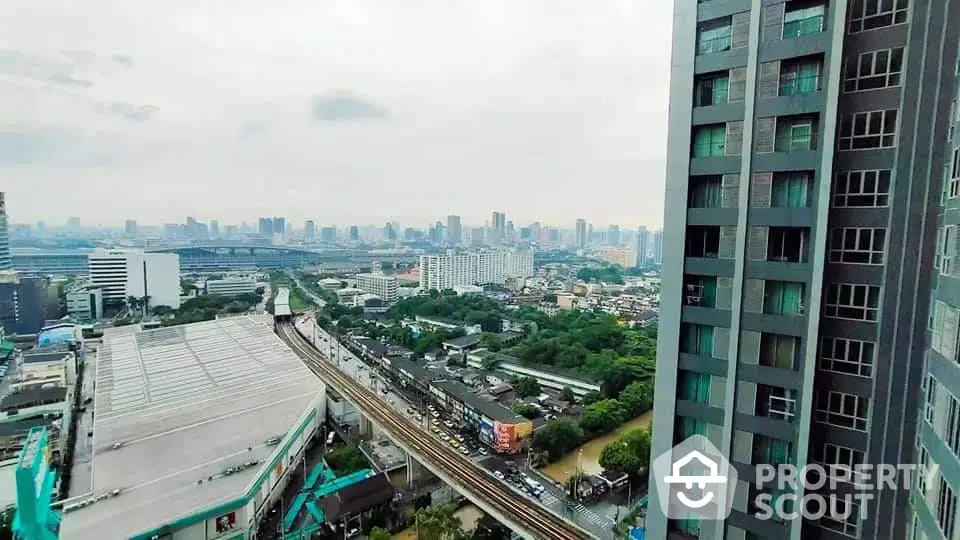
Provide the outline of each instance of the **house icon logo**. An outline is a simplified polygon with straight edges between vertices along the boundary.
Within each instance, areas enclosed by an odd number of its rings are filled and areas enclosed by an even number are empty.
[[[656,458],[652,464],[652,472],[655,478],[658,497],[662,510],[668,519],[680,519],[695,518],[709,520],[725,519],[730,513],[737,480],[737,472],[709,440],[701,435],[693,435]]]

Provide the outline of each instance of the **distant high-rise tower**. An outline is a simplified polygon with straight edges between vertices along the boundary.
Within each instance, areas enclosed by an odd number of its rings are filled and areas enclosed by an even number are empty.
[[[393,222],[386,222],[383,231],[385,240],[390,241],[396,241],[398,236],[398,231],[396,231],[394,227]]]
[[[454,215],[449,215],[447,218],[447,234],[446,243],[452,245],[457,245],[461,243],[462,239],[462,235],[461,220],[460,216]]]
[[[576,220],[575,231],[575,247],[578,249],[583,249],[587,246],[588,240],[588,225],[585,219],[581,218]]]
[[[336,243],[337,237],[337,230],[335,226],[329,226],[325,227],[322,227],[320,231],[320,243],[331,244]]]
[[[211,220],[209,226],[209,233],[210,237],[214,238],[218,238],[220,235],[219,223],[218,220]]]
[[[126,220],[124,230],[126,235],[136,235],[138,231],[137,220]]]
[[[272,231],[274,235],[284,235],[286,231],[286,222],[284,217],[272,217]]]
[[[652,252],[653,250],[652,259],[654,264],[661,265],[663,258],[663,229],[656,229],[652,235]]]
[[[608,227],[607,238],[607,244],[617,246],[620,242],[620,229],[618,225],[611,225]]]
[[[349,240],[352,242],[359,242],[359,231],[358,226],[352,224],[349,228]]]
[[[304,241],[307,243],[313,243],[315,240],[316,232],[316,228],[314,220],[306,220],[304,228]]]
[[[492,243],[497,244],[501,243],[504,239],[506,231],[506,218],[504,213],[496,211],[492,213],[491,234],[489,240]]]
[[[640,226],[636,233],[636,265],[638,268],[642,268],[647,265],[648,249],[648,232],[646,227]]]
[[[273,233],[273,220],[268,217],[260,217],[258,221],[258,233],[268,237],[272,237]]]
[[[10,255],[9,242],[8,219],[5,204],[5,193],[0,191],[0,271],[12,270],[12,264]]]
[[[505,231],[503,236],[503,240],[508,243],[513,243],[516,241],[515,234],[515,227],[513,221],[506,221]]]

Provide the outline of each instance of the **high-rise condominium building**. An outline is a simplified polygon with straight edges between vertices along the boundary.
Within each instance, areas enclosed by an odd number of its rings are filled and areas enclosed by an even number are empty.
[[[138,226],[136,220],[126,220],[124,230],[125,234],[130,235],[136,235],[138,231]]]
[[[575,229],[575,247],[578,249],[582,249],[586,247],[589,239],[588,226],[585,219],[580,218],[576,220]]]
[[[349,228],[349,239],[351,242],[355,242],[359,241],[359,231],[358,226],[352,224]],[[335,237],[335,232],[334,235]]]
[[[461,220],[460,216],[452,215],[447,216],[446,243],[450,245],[459,245],[462,240],[462,235]]]
[[[314,242],[316,238],[316,226],[314,220],[308,220],[305,222],[304,233],[304,241],[308,243]]]
[[[655,265],[661,265],[663,258],[663,229],[657,229],[653,231],[651,243],[652,245],[652,260]]]
[[[9,247],[9,238],[8,221],[5,204],[5,193],[0,192],[0,271],[11,270],[12,266]]]
[[[146,253],[141,251],[127,250],[96,249],[89,254],[88,261],[90,284],[102,287],[104,302],[109,304],[125,303],[130,296],[140,301],[147,296],[147,308],[163,305],[176,309],[180,306],[179,254],[173,253]]]
[[[636,266],[641,268],[646,266],[648,258],[648,232],[646,227],[640,226],[636,233],[636,248],[635,248],[637,259]]]
[[[956,538],[960,462],[938,438],[956,442],[958,402],[941,403],[942,389],[960,397],[956,356],[928,353],[931,372],[946,375],[929,386],[931,425],[917,423],[936,230],[952,102],[956,96],[959,0],[677,0],[674,5],[664,242],[652,455],[657,456],[690,435],[702,434],[727,455],[740,473],[731,515],[726,521],[666,520],[659,508],[657,490],[651,491],[647,537],[719,539]],[[780,490],[774,485],[755,486],[755,465],[816,463],[851,468],[860,464],[914,464],[917,460],[941,464],[932,490],[916,495],[912,514],[908,489],[879,489],[867,506],[847,505],[850,482],[823,493],[851,517],[783,520],[759,518],[756,502],[761,494],[778,501],[787,492],[803,497],[803,488]],[[958,297],[950,276],[936,278],[936,300],[949,303],[932,318],[932,348],[956,350]],[[960,221],[960,213],[945,212],[945,221]],[[952,258],[955,241],[944,246]]]
[[[489,239],[491,243],[498,244],[504,241],[506,233],[506,217],[504,213],[495,211],[492,215],[491,230]]]
[[[433,289],[442,290],[459,286],[493,284],[502,284],[507,278],[528,277],[533,276],[533,251],[529,249],[485,249],[463,253],[449,252],[443,255],[421,255],[420,260],[420,287],[426,290]]]
[[[606,241],[608,245],[615,246],[620,243],[620,229],[618,225],[610,225],[608,228]]]

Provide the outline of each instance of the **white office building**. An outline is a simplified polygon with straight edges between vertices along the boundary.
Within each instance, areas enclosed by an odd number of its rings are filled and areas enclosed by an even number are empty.
[[[391,304],[397,301],[399,296],[399,286],[396,276],[373,273],[355,274],[356,286],[357,288],[377,296],[387,304]]]
[[[103,289],[97,286],[85,285],[71,291],[66,294],[66,310],[71,319],[78,321],[96,321],[103,318]]]
[[[103,302],[108,303],[123,303],[129,297],[143,298],[148,297],[147,309],[157,306],[164,305],[176,309],[180,307],[180,268],[179,255],[172,253],[149,253],[133,250],[96,249],[89,254],[88,263],[89,276],[92,284],[103,287]]]
[[[444,255],[424,255],[420,257],[420,288],[425,289],[452,289],[459,286],[493,284],[503,284],[507,278],[524,278],[533,276],[533,251],[529,249],[493,249],[461,253],[449,252]]]
[[[234,296],[255,293],[258,285],[257,281],[252,279],[236,278],[226,278],[228,279],[210,280],[206,281],[205,286],[206,294],[226,296]]]

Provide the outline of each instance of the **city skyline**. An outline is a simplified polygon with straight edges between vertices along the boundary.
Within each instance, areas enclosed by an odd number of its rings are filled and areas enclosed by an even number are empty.
[[[657,226],[662,216],[670,6],[640,6],[624,0],[593,6],[575,2],[560,11],[544,0],[520,6],[500,0],[464,7],[438,2],[423,4],[333,2],[318,6],[290,0],[269,8],[243,3],[212,13],[212,7],[176,7],[145,15],[127,10],[121,2],[102,2],[95,6],[66,6],[53,2],[6,2],[0,9],[8,44],[0,66],[0,112],[5,121],[0,147],[0,188],[7,192],[11,222],[54,221],[55,216],[76,216],[86,223],[120,224],[127,219],[156,223],[174,222],[215,208],[218,221],[235,223],[281,213],[293,222],[364,223],[381,218],[427,224],[454,210],[468,222],[485,222],[494,208],[515,221],[563,223],[580,215],[596,223]]]

